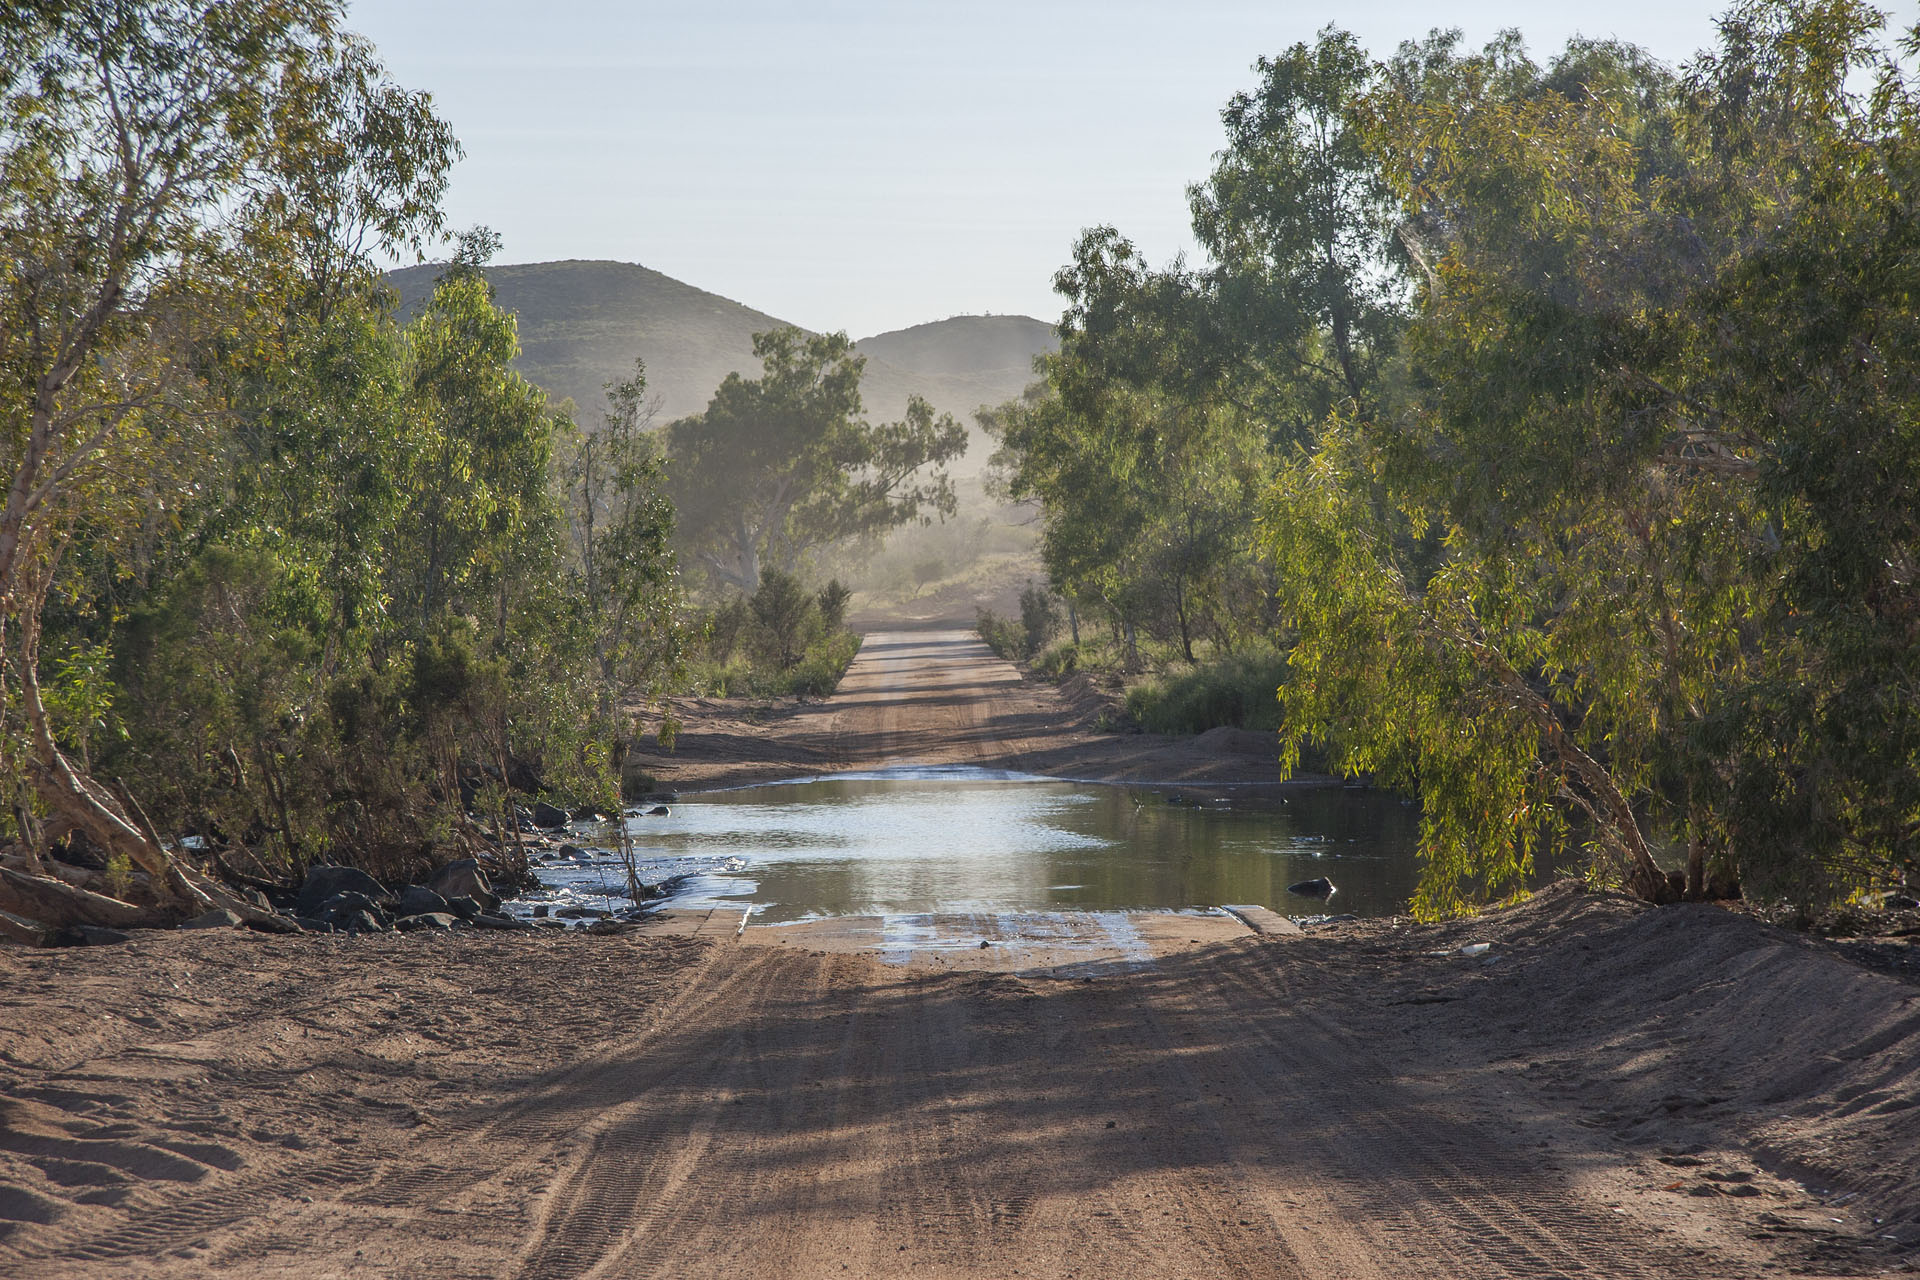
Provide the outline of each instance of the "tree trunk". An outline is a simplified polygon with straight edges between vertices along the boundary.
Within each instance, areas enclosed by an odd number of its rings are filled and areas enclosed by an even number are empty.
[[[138,927],[155,923],[154,910],[95,893],[50,876],[41,876],[0,867],[0,909],[36,922],[56,926],[84,924],[116,928]]]

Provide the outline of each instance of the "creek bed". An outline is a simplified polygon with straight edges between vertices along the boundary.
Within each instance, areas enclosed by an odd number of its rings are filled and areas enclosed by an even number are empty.
[[[1404,911],[1416,878],[1417,807],[1389,794],[1354,788],[1278,787],[1197,790],[1083,783],[962,768],[904,768],[686,795],[663,816],[628,815],[643,881],[676,883],[669,905],[691,908],[752,904],[756,924],[845,915],[1179,909],[1228,903],[1256,904],[1293,917],[1327,913],[1379,916]],[[513,904],[524,915],[536,904],[615,911],[630,908],[621,864],[583,832],[575,836],[586,856],[544,862],[536,868],[547,887]],[[1288,893],[1287,885],[1326,877],[1337,889],[1325,902]]]

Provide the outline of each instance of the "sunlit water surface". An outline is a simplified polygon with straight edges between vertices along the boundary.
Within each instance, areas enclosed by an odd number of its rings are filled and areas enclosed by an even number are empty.
[[[824,916],[962,912],[1161,909],[1255,903],[1292,916],[1326,913],[1381,915],[1404,911],[1415,880],[1416,808],[1393,796],[1357,789],[1299,789],[1192,801],[1168,789],[1084,784],[964,769],[910,769],[691,795],[670,806],[669,815],[628,817],[647,882],[684,877],[671,906],[753,905],[756,924]],[[604,852],[589,849],[586,856],[545,862],[536,869],[548,888],[521,900],[521,911],[538,902],[625,908],[625,872]],[[1320,877],[1331,878],[1337,891],[1325,902],[1288,893],[1287,885]],[[575,838],[583,847],[594,842],[584,829]]]

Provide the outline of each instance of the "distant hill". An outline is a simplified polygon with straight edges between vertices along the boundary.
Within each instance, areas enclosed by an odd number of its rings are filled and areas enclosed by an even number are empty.
[[[1052,325],[1026,316],[958,316],[858,340],[855,350],[868,357],[868,383],[872,385],[871,405],[879,405],[883,387],[892,394],[888,381],[897,371],[909,384],[898,392],[902,408],[907,390],[916,390],[936,406],[966,419],[979,405],[998,404],[1017,397],[1033,378],[1034,356],[1058,348]],[[899,411],[889,407],[879,411],[890,417]]]
[[[597,422],[605,383],[626,374],[637,354],[645,361],[650,396],[658,400],[658,423],[703,411],[728,372],[758,373],[751,351],[751,335],[786,323],[775,317],[637,265],[600,261],[566,261],[487,268],[498,304],[517,315],[522,349],[518,370],[557,398],[572,397],[583,425]],[[970,423],[975,408],[1015,398],[1030,380],[1032,357],[1055,346],[1051,326],[1025,316],[962,316],[861,339],[856,349],[868,359],[862,391],[870,418],[892,420],[903,414],[909,393],[920,393],[936,407]],[[418,304],[443,268],[430,264],[390,272],[405,312]],[[959,473],[972,474],[984,463],[984,450],[974,448]]]

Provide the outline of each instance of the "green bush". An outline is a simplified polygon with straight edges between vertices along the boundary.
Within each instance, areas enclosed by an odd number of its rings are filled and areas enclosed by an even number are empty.
[[[983,607],[976,607],[976,631],[987,645],[996,655],[1016,664],[1024,661],[1027,655],[1025,632],[1021,626]]]
[[[1062,678],[1075,672],[1084,665],[1081,646],[1067,642],[1052,647],[1039,654],[1032,662],[1033,669],[1044,676],[1054,679]]]
[[[689,687],[705,695],[768,698],[791,696],[827,696],[833,692],[860,647],[860,637],[841,626],[851,592],[835,579],[817,593],[809,593],[794,576],[769,569],[762,576],[761,588],[751,597],[737,597],[713,609],[707,616],[706,641],[699,660],[688,665]]]
[[[1020,598],[1025,657],[1039,653],[1059,628],[1062,619],[1059,603],[1046,587],[1029,580]]]
[[[1279,729],[1278,689],[1287,677],[1287,658],[1269,649],[1233,655],[1166,679],[1137,686],[1127,694],[1127,712],[1148,731],[1187,735],[1222,726],[1260,730]]]

